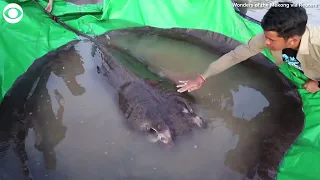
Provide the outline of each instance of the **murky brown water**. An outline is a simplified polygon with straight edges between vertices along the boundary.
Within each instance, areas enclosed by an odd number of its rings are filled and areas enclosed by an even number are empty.
[[[32,121],[33,129],[29,129],[26,141],[26,151],[29,157],[29,167],[34,179],[147,179],[206,179],[233,180],[242,179],[249,168],[247,164],[255,154],[256,150],[254,146],[258,144],[263,135],[272,131],[273,123],[268,120],[279,113],[281,104],[277,102],[281,92],[272,88],[271,81],[266,80],[263,74],[259,74],[256,70],[240,66],[227,71],[209,81],[203,88],[194,94],[202,103],[203,108],[201,114],[211,120],[208,129],[204,130],[194,131],[191,136],[181,137],[172,150],[165,150],[147,141],[146,137],[142,137],[130,131],[126,127],[118,109],[116,93],[103,76],[98,74],[91,56],[91,43],[80,42],[73,49],[59,53],[57,62],[52,65],[52,70],[44,75],[39,82],[39,87],[35,92],[35,101],[30,101],[28,113]],[[205,69],[211,61],[217,60],[218,56],[209,51],[200,48],[194,45],[157,36],[146,36],[125,35],[111,38],[121,45],[127,47],[153,65],[174,72],[178,75],[199,73]],[[20,171],[14,154],[10,151],[6,159],[5,167],[10,177],[16,179]],[[44,152],[40,152],[34,146],[38,134],[38,144],[42,138]],[[55,166],[56,170],[47,170],[46,168]]]
[[[60,54],[63,63],[53,66],[54,71],[48,75],[48,79],[38,83],[44,83],[35,94],[38,101],[34,105],[35,109],[29,112],[33,120],[33,127],[42,134],[43,140],[48,152],[56,152],[56,171],[47,171],[44,166],[53,166],[54,155],[46,155],[48,159],[46,164],[44,160],[45,155],[34,148],[35,136],[34,130],[30,128],[26,142],[26,150],[30,160],[29,164],[31,172],[35,179],[113,179],[123,177],[147,177],[157,179],[169,178],[174,179],[194,179],[198,177],[210,177],[214,176],[220,179],[241,179],[241,174],[226,167],[224,153],[235,147],[239,138],[223,125],[215,131],[210,130],[199,132],[189,139],[182,142],[169,153],[148,142],[145,137],[136,136],[126,129],[118,110],[114,91],[101,76],[97,75],[95,66],[92,62],[89,43],[79,43],[76,47],[76,51],[71,51]],[[199,58],[217,58],[213,55],[200,55],[205,52],[191,46],[185,47],[185,51],[193,52]],[[67,127],[65,137],[54,147],[56,139],[51,136],[63,133],[63,126]],[[167,52],[168,57],[183,56],[183,52]],[[10,171],[9,176],[15,177],[14,173],[19,171]],[[160,41],[163,47],[170,45]]]
[[[61,120],[64,126],[68,127],[65,138],[55,148],[57,159],[57,171],[50,176],[57,178],[84,179],[107,179],[113,177],[154,177],[154,179],[161,179],[168,177],[175,179],[194,179],[198,177],[210,177],[215,176],[221,179],[241,179],[241,175],[237,172],[231,170],[225,166],[225,158],[223,154],[234,148],[238,142],[238,137],[221,122],[223,126],[214,131],[209,130],[195,133],[193,137],[180,143],[171,153],[167,152],[148,142],[145,137],[133,136],[124,126],[122,118],[118,112],[115,92],[102,77],[97,76],[95,65],[91,61],[89,44],[81,43],[76,46],[79,56],[75,53],[67,58],[71,62],[73,67],[77,66],[80,71],[73,73],[67,68],[58,76],[52,73],[47,83],[48,95],[51,99],[54,113],[57,114],[59,106],[54,93],[55,89],[60,93],[63,100],[64,113]],[[156,62],[161,55],[153,53],[165,53],[163,64],[174,69],[179,66],[179,60],[184,60],[185,67],[195,67],[202,68],[206,65],[193,62],[198,58],[214,60],[216,56],[194,46],[158,38],[147,37],[139,43],[142,51],[150,53],[150,59]],[[41,170],[44,174],[33,171],[39,179],[50,175],[44,169],[43,156],[33,148],[33,131],[30,131],[27,150],[31,160],[31,167]],[[71,91],[67,86],[69,80],[77,74],[76,82],[85,88],[85,93],[79,96],[73,96]],[[268,102],[261,94],[260,96],[264,101],[255,100],[262,106],[267,106]],[[69,87],[74,87],[73,93],[83,89],[75,83]],[[252,95],[255,91],[244,87],[239,91],[248,91]],[[159,45],[145,50],[149,43],[155,44]],[[62,80],[61,77],[66,77],[65,73],[69,73],[70,79]],[[185,51],[193,55],[186,59]],[[83,70],[81,70],[81,56],[83,63]],[[254,114],[262,110],[261,108],[255,112],[250,112]],[[248,99],[237,101],[244,103]],[[40,107],[45,105],[39,103]],[[173,62],[174,58],[178,62]]]

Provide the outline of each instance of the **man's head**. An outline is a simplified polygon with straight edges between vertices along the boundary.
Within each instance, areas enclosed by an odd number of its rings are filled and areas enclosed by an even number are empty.
[[[290,2],[280,2],[275,6],[270,8],[264,16],[261,23],[266,38],[265,42],[268,47],[272,50],[282,50],[288,48],[297,49],[299,46],[300,40],[305,31],[308,18],[306,11],[303,7],[296,6]]]

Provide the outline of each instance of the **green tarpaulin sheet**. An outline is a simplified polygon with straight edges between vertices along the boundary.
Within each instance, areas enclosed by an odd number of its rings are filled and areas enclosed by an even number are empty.
[[[259,25],[244,18],[235,12],[231,1],[226,0],[105,0],[103,4],[77,5],[61,0],[55,0],[53,14],[59,17],[68,24],[81,31],[88,34],[101,34],[107,31],[122,28],[141,26],[152,26],[160,28],[170,28],[174,27],[202,29],[214,31],[233,38],[242,42],[246,41],[256,34],[262,31]],[[67,30],[54,22],[46,15],[30,0],[0,0],[0,6],[1,12],[7,4],[12,2],[19,3],[23,9],[23,17],[21,21],[15,24],[8,24],[1,15],[0,22],[0,101],[16,79],[27,70],[34,60],[59,47],[73,40],[78,38],[74,33]],[[277,178],[280,180],[320,179],[320,94],[309,94],[301,87],[307,78],[298,71],[286,65],[282,65],[281,71],[296,84],[302,96],[306,118],[305,128],[301,136],[287,154],[280,168]],[[271,55],[265,50],[264,54],[272,61]],[[45,7],[47,2],[41,0],[39,2]]]

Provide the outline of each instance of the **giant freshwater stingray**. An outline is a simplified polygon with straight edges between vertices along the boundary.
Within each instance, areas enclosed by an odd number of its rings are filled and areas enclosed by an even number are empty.
[[[101,74],[106,77],[108,83],[114,87],[118,95],[119,108],[130,125],[133,129],[144,133],[148,135],[155,134],[155,138],[149,136],[151,141],[157,142],[158,141],[167,144],[172,145],[175,137],[183,134],[189,131],[194,127],[205,127],[205,122],[195,113],[193,105],[195,102],[192,97],[185,94],[178,93],[175,88],[170,87],[170,82],[164,82],[140,77],[122,64],[119,63],[117,59],[120,59],[130,64],[143,65],[141,61],[138,61],[133,58],[131,52],[120,50],[118,46],[108,48],[108,52],[104,52],[99,49],[99,46],[93,46],[92,53],[98,66],[97,67],[97,71]],[[104,35],[97,38],[103,45]],[[104,43],[106,48],[108,43]]]

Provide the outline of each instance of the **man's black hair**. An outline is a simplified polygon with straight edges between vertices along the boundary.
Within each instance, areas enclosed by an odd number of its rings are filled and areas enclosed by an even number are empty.
[[[306,11],[303,7],[294,4],[290,2],[277,2],[279,3],[275,6],[271,7],[264,16],[261,22],[261,25],[264,31],[273,31],[277,32],[279,36],[285,38],[283,39],[287,39],[296,35],[301,36],[303,35],[305,31],[308,18]]]

